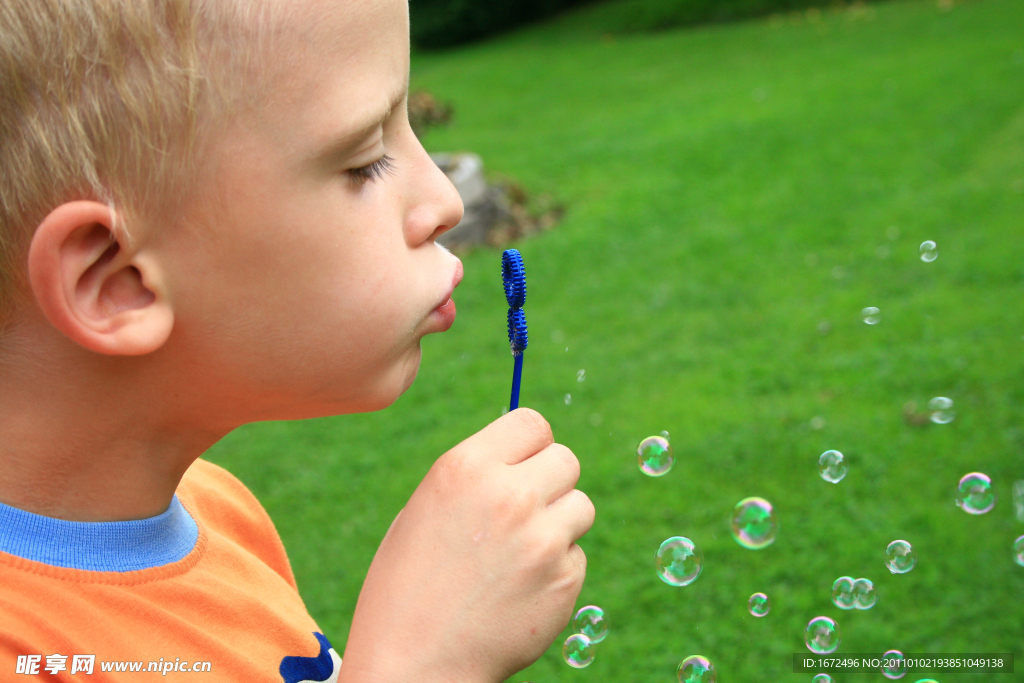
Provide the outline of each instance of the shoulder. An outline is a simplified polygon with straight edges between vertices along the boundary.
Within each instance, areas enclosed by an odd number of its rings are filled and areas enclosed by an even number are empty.
[[[203,459],[197,459],[186,472],[177,489],[178,498],[196,522],[211,537],[221,537],[241,546],[261,558],[295,588],[295,580],[282,543],[272,520],[252,492],[239,480],[224,468]]]
[[[182,478],[177,490],[178,497],[184,501],[188,499],[204,510],[218,510],[235,514],[248,512],[257,516],[265,515],[262,506],[245,485],[227,470],[211,462],[199,458],[193,462]]]

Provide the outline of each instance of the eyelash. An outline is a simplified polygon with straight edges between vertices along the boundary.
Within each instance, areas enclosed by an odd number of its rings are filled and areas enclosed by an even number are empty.
[[[366,182],[382,179],[386,175],[393,175],[395,170],[393,163],[396,160],[385,153],[380,159],[366,166],[352,169],[347,172],[357,183],[362,184]]]

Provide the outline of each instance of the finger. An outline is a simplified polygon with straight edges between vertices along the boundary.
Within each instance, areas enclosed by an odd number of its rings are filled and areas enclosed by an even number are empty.
[[[579,588],[576,592],[578,597],[585,579],[587,566],[587,558],[585,553],[579,545],[573,543],[569,548],[567,554],[566,561],[570,568],[570,572],[578,583]]]
[[[528,408],[518,408],[496,420],[452,449],[474,454],[480,453],[504,464],[514,465],[527,459],[554,442],[550,424],[537,412]]]
[[[566,493],[551,504],[547,511],[550,517],[551,528],[560,529],[564,535],[564,540],[567,545],[572,545],[590,530],[596,517],[596,510],[592,502],[586,494],[576,488]]]
[[[587,565],[587,558],[584,552],[580,546],[574,543],[570,546],[569,551],[570,560],[580,575],[585,576]]]
[[[514,474],[521,482],[521,486],[535,488],[542,504],[546,507],[575,487],[580,475],[580,463],[570,449],[561,444],[552,443],[539,452],[514,466]]]

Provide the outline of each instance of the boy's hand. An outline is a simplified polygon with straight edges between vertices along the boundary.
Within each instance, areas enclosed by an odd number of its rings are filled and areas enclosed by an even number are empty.
[[[578,460],[568,448],[554,443],[550,426],[538,412],[521,407],[500,418],[439,458],[396,518],[375,555],[359,597],[343,659],[339,682],[499,682],[535,661],[569,621],[585,575],[586,557],[575,541],[590,529],[596,512],[588,497],[574,488],[580,473]]]

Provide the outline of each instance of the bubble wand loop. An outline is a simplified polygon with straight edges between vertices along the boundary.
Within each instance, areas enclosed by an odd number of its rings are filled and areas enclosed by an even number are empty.
[[[502,277],[506,299],[509,306],[507,317],[509,342],[514,360],[514,368],[509,411],[515,410],[518,406],[523,358],[523,352],[528,346],[527,322],[522,307],[525,303],[526,293],[525,272],[520,252],[515,249],[509,249],[503,252],[502,261]]]

